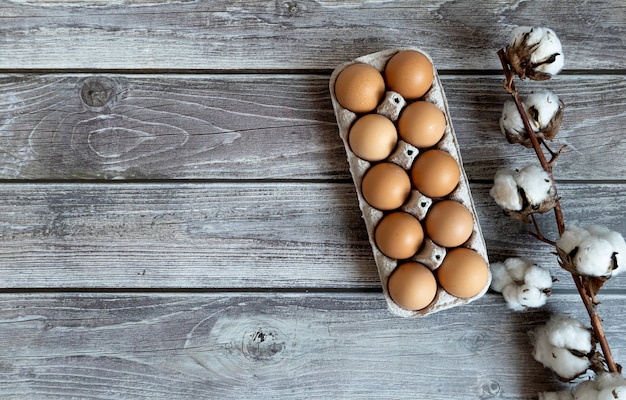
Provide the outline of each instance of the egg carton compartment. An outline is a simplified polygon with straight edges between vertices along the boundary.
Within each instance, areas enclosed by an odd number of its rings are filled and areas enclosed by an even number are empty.
[[[335,82],[341,71],[352,64],[361,63],[371,65],[383,74],[388,60],[400,50],[414,50],[422,53],[432,62],[430,56],[418,48],[404,48],[381,51],[363,56],[338,66],[331,75],[329,84],[332,102],[341,138],[344,145],[351,174],[356,189],[359,206],[363,217],[388,308],[393,314],[403,317],[420,317],[454,307],[469,303],[481,297],[487,292],[492,278],[490,270],[486,285],[478,294],[469,298],[456,297],[447,292],[438,284],[437,292],[433,301],[425,308],[415,311],[405,309],[396,304],[390,296],[387,283],[390,275],[402,260],[393,259],[382,253],[376,244],[374,233],[379,222],[386,213],[371,206],[364,198],[361,189],[362,177],[375,162],[368,162],[356,156],[350,147],[348,138],[351,126],[363,114],[357,114],[343,107],[337,100],[335,93]],[[445,199],[455,200],[462,204],[470,211],[473,221],[472,233],[469,239],[460,246],[475,250],[488,264],[486,247],[463,165],[460,151],[450,116],[446,96],[433,63],[433,80],[430,88],[426,94],[418,100],[424,100],[434,104],[444,113],[446,125],[443,136],[434,147],[450,154],[459,165],[460,177],[457,187]],[[448,250],[432,241],[427,235],[424,228],[424,241],[417,253],[411,257],[409,261],[417,261],[435,272],[444,259]],[[421,193],[413,187],[407,200],[398,210],[406,212],[416,217],[422,224],[431,206],[441,199],[433,199]],[[403,109],[412,102],[405,100],[400,94],[387,89],[385,95],[374,112],[385,116],[396,124]],[[396,148],[385,161],[397,164],[410,174],[411,166],[420,153],[419,149],[398,137]]]

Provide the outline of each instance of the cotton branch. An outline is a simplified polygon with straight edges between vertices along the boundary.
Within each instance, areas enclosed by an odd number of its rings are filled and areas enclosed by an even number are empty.
[[[548,161],[542,149],[542,145],[534,131],[530,121],[526,113],[520,96],[515,86],[514,79],[514,75],[511,70],[509,62],[503,49],[498,52],[505,76],[504,88],[512,97],[515,103],[533,148],[540,162],[541,166],[548,174],[556,191],[552,169],[554,163],[563,150],[563,147],[556,153],[549,150],[552,158]],[[622,372],[614,360],[603,329],[601,319],[598,314],[592,298],[583,284],[581,277],[573,273],[570,273],[589,316],[594,335],[600,346],[609,372]],[[556,202],[553,209],[559,234],[562,235],[565,230],[565,224],[560,202],[556,195]],[[541,239],[543,237],[538,230],[536,237]]]

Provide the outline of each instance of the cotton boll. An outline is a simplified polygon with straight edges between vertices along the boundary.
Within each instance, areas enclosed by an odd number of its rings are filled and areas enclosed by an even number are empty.
[[[525,257],[512,257],[505,260],[505,264],[507,268],[508,272],[514,281],[522,283],[525,279],[528,268],[534,264],[533,261]]]
[[[573,396],[574,400],[597,400],[599,392],[596,386],[596,382],[591,380],[582,382],[575,387],[573,391]]]
[[[508,142],[512,144],[519,143],[531,149],[532,144],[519,111],[516,104],[513,100],[507,100],[504,104],[499,122],[501,131],[505,136]],[[529,112],[529,108],[522,102],[522,107],[529,121],[533,121],[533,116]],[[538,138],[543,137],[543,134],[539,133],[537,128],[531,124],[531,129],[536,133]]]
[[[491,267],[492,273],[492,289],[501,293],[509,308],[516,311],[521,311],[531,307],[540,307],[545,304],[550,293],[552,285],[552,278],[549,272],[545,269],[534,264],[533,260],[523,257],[512,257],[507,259],[502,263],[492,263]]]
[[[530,94],[522,103],[522,107],[530,123],[531,128],[539,141],[546,139],[553,140],[560,128],[563,117],[563,112],[564,104],[555,94],[549,91],[541,91]],[[519,111],[516,104],[513,100],[507,100],[504,104],[499,123],[501,132],[505,135],[509,143],[519,143],[529,148],[533,146]]]
[[[490,190],[490,194],[499,206],[507,210],[513,210],[517,211],[522,209],[522,198],[518,190],[517,184],[514,177],[515,171],[509,168],[504,168],[497,171],[494,180],[494,185]]]
[[[601,238],[594,236],[589,236],[582,241],[578,246],[578,250],[573,258],[574,267],[580,275],[598,277],[610,275],[612,266],[613,246],[607,241]]]
[[[549,195],[552,185],[550,177],[547,172],[537,165],[531,164],[518,171],[515,177],[518,186],[523,189],[527,199],[533,205],[537,205],[543,202]]]
[[[535,359],[542,364],[547,367],[551,367],[552,355],[552,351],[555,346],[550,342],[548,334],[546,328],[546,326],[542,326],[534,331],[533,340],[533,350],[532,354]]]
[[[583,326],[578,320],[564,316],[555,316],[549,320],[547,324],[534,331],[533,342],[534,346],[533,353],[533,357],[547,367],[551,369],[559,376],[564,379],[569,380],[573,379],[585,372],[590,366],[590,361],[587,356],[578,356],[581,354],[588,354],[592,350],[590,331]],[[572,352],[575,351],[577,355]]]
[[[504,263],[500,262],[495,262],[491,263],[490,267],[492,275],[492,281],[490,287],[493,290],[497,292],[502,292],[505,287],[514,282],[510,276]]]
[[[520,287],[514,284],[512,284],[505,287],[502,292],[503,297],[507,304],[509,308],[515,311],[521,311],[525,309],[524,305],[520,302]]]
[[[626,379],[619,373],[600,372],[595,379],[582,382],[573,389],[574,400],[588,400],[609,399],[613,400],[618,399],[625,399]]]
[[[530,46],[533,46],[539,44],[543,38],[544,32],[544,28],[540,27],[527,27],[526,32],[528,35],[526,40],[526,44]]]
[[[506,51],[507,58],[512,68],[522,79],[526,77],[537,80],[543,80],[547,79],[561,71],[564,65],[564,60],[561,43],[553,30],[541,27],[518,27],[512,31]]]
[[[588,353],[592,350],[591,337],[591,331],[584,326],[580,321],[570,317],[562,315],[552,316],[550,321],[546,325],[546,332],[549,338],[550,343],[555,346],[575,350],[584,353]]]
[[[594,381],[598,390],[602,390],[611,387],[626,386],[626,379],[621,374],[617,373],[602,372],[598,375]]]
[[[547,294],[541,290],[535,287],[527,285],[523,285],[519,286],[514,284],[510,284],[503,289],[502,294],[506,302],[508,307],[515,311],[521,311],[530,308],[535,308],[543,306],[547,300]]]
[[[561,391],[557,392],[547,392],[539,393],[538,399],[541,400],[573,400],[574,398],[570,391]]]
[[[531,213],[543,213],[553,209],[558,200],[549,174],[538,165],[531,164],[524,167],[520,170],[514,170],[510,168],[502,168],[497,171],[494,177],[494,185],[490,190],[490,194],[497,204],[501,206],[506,214],[514,218],[525,222],[529,222],[528,217]]]
[[[519,46],[524,41],[525,35],[531,31],[533,27],[527,26],[518,26],[514,28],[509,36],[509,46]],[[539,37],[536,32],[532,40],[538,41]]]
[[[586,226],[585,228],[591,235],[595,235],[595,236],[607,239],[610,237],[612,237],[614,233],[620,236],[617,232],[613,232],[608,228],[604,226],[596,224],[591,224],[593,225]]]
[[[622,272],[620,265],[626,266],[626,243],[622,235],[605,227],[597,225],[592,225],[586,228],[582,228],[570,225],[556,242],[556,246],[560,251],[560,255],[566,269],[581,275],[591,277],[601,277],[606,278]]]
[[[598,395],[597,400],[622,400],[626,399],[626,386],[619,386],[617,387],[612,387],[601,390]]]
[[[549,91],[540,91],[531,94],[525,98],[525,103],[533,120],[536,124],[535,125],[538,130],[545,128],[560,109],[560,100],[555,94]]]
[[[611,244],[616,255],[615,256],[616,262],[615,269],[611,272],[611,276],[614,276],[622,272],[626,267],[626,242],[621,234],[617,232],[609,230],[608,228],[598,225],[591,225],[586,228],[589,233],[605,240]]]
[[[561,236],[556,242],[556,246],[566,254],[570,253],[574,248],[578,247],[581,242],[586,238],[590,236],[590,233],[586,230],[574,225],[572,225],[567,227]]]
[[[530,285],[525,284],[518,287],[518,300],[521,305],[526,308],[537,308],[542,306],[546,304],[547,298],[547,294],[538,288]]]
[[[526,284],[531,285],[537,288],[547,289],[552,287],[553,279],[548,270],[544,268],[540,267],[536,265],[531,265],[527,270],[524,281]]]
[[[588,358],[584,357],[579,357],[571,353],[571,351],[567,349],[554,347],[552,351],[552,358],[549,367],[559,376],[565,379],[570,380],[575,378],[585,372],[589,368],[591,364]]]
[[[516,103],[512,100],[507,100],[504,104],[501,118],[500,119],[500,127],[503,134],[508,133],[520,134],[525,133],[526,130],[522,119],[519,113]],[[522,107],[525,109],[527,107]]]
[[[538,28],[541,29],[541,37],[539,41],[539,44],[532,53],[530,59],[531,63],[536,65],[535,70],[552,75],[558,74],[562,69],[564,65],[564,60],[561,42],[554,31],[548,28]],[[539,36],[538,32],[535,36]]]
[[[507,139],[508,143],[523,143],[527,146],[529,139],[524,124],[515,102],[512,100],[507,100],[504,104],[501,117],[499,121],[500,129]],[[523,104],[524,111],[528,108]]]
[[[549,91],[542,91],[534,93],[525,98],[526,109],[531,118],[530,119],[534,126],[535,130],[543,130],[551,123],[553,119],[562,108],[562,104],[556,95]]]

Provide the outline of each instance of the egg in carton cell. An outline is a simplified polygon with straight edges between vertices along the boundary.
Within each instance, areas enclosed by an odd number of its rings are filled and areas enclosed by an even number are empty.
[[[488,280],[480,292],[468,298],[463,298],[451,295],[438,284],[436,293],[431,303],[424,308],[417,310],[408,310],[401,307],[392,299],[388,289],[388,280],[401,261],[416,261],[435,271],[440,267],[449,249],[437,244],[426,235],[419,251],[407,260],[397,260],[384,255],[375,242],[375,228],[386,213],[369,205],[363,196],[361,186],[364,175],[374,163],[359,158],[352,151],[349,144],[349,136],[350,128],[360,115],[345,108],[338,102],[335,93],[335,83],[339,73],[352,64],[361,63],[372,66],[382,74],[390,58],[401,50],[412,50],[422,53],[432,63],[430,57],[418,48],[387,50],[363,56],[338,66],[333,72],[329,83],[332,101],[339,129],[339,133],[344,145],[350,170],[356,189],[358,201],[366,227],[388,308],[393,314],[404,317],[418,317],[472,302],[485,294],[491,281],[491,274],[488,268]],[[476,251],[488,265],[487,253],[468,182],[463,166],[459,147],[450,117],[447,100],[436,70],[433,65],[433,78],[430,88],[420,99],[434,104],[443,112],[446,122],[443,136],[433,148],[443,150],[452,156],[457,163],[460,173],[458,186],[444,198],[459,202],[471,212],[473,225],[471,236],[460,246]],[[411,101],[407,101],[401,94],[391,90],[387,90],[382,100],[373,112],[383,115],[396,124],[402,112]],[[408,200],[398,209],[416,217],[422,225],[431,206],[441,199],[430,198],[412,187]],[[420,149],[398,138],[396,148],[384,161],[391,162],[402,167],[408,173],[420,153]]]

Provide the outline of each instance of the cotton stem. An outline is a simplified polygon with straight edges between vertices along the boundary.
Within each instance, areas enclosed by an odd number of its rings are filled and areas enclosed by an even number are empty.
[[[498,52],[505,76],[504,89],[512,96],[529,137],[534,150],[539,160],[542,167],[549,175],[556,192],[556,187],[552,171],[552,166],[556,159],[563,149],[562,147],[556,154],[552,154],[552,159],[548,161],[542,149],[539,141],[524,109],[521,98],[515,86],[514,80],[514,76],[511,70],[503,49]],[[609,372],[621,372],[616,364],[614,360],[603,329],[601,320],[593,303],[582,282],[581,277],[571,274],[583,303],[590,318],[591,325],[596,339],[600,345]],[[561,236],[565,230],[565,224],[560,203],[557,196],[557,200],[553,210],[558,228],[559,236]],[[543,237],[537,230],[539,240]]]
[[[530,214],[530,218],[535,228],[535,232],[529,232],[531,236],[532,236],[541,241],[552,246],[556,246],[556,242],[550,240],[544,236],[543,235],[540,230],[539,226],[537,222],[534,214]]]

